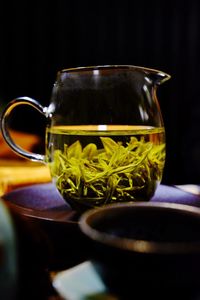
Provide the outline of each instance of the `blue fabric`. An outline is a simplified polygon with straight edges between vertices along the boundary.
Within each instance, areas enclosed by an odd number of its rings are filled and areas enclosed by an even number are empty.
[[[26,187],[20,188],[4,195],[3,199],[7,200],[17,205],[32,209],[39,210],[72,210],[69,206],[62,198],[58,192],[55,186],[51,182],[46,184],[38,184]],[[175,187],[163,185],[161,184],[157,189],[155,195],[150,201],[153,202],[164,202],[177,203],[195,206],[200,207],[200,196],[194,195],[183,191]]]
[[[185,192],[173,186],[160,185],[157,189],[154,196],[150,201],[155,202],[165,202],[176,203],[200,207],[200,196],[192,194],[188,192]]]

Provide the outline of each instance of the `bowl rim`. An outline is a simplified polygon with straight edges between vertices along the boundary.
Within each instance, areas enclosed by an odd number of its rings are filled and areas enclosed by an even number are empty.
[[[78,222],[79,227],[83,234],[91,240],[95,241],[101,244],[108,245],[109,247],[116,248],[132,252],[140,253],[145,254],[158,254],[162,255],[169,254],[173,255],[182,254],[189,254],[193,253],[200,254],[200,241],[188,242],[160,242],[132,239],[119,237],[102,232],[95,229],[89,224],[89,220],[99,214],[105,211],[117,210],[122,209],[127,209],[127,207],[131,209],[138,208],[147,208],[152,209],[157,208],[163,210],[168,210],[180,212],[195,216],[200,218],[200,208],[183,204],[172,203],[154,202],[139,202],[137,203],[121,203],[105,205],[105,206],[88,210],[81,215]]]

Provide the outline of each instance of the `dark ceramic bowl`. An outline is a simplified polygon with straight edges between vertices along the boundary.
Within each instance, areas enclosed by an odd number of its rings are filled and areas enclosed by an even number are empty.
[[[79,223],[81,231],[87,237],[89,248],[91,258],[97,271],[110,291],[120,296],[120,299],[133,299],[134,295],[140,297],[135,299],[146,299],[152,296],[155,299],[181,299],[195,299],[200,291],[200,209],[184,205],[165,203],[143,203],[111,205],[101,208],[91,210],[83,214]]]

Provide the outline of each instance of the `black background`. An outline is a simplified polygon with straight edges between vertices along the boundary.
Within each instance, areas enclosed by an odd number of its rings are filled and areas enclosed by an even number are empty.
[[[13,98],[26,95],[35,98],[43,105],[48,105],[53,84],[55,80],[57,71],[64,68],[91,65],[114,64],[127,64],[143,66],[162,70],[170,74],[173,78],[158,89],[158,96],[162,111],[166,129],[167,141],[167,160],[163,179],[163,183],[171,184],[186,183],[200,183],[200,97],[199,93],[200,41],[200,1],[196,0],[184,1],[178,0],[130,1],[96,0],[44,1],[19,2],[1,1],[0,8],[0,100],[1,108]],[[38,113],[27,111],[21,111],[16,116],[15,128],[32,132],[43,133],[44,120]]]

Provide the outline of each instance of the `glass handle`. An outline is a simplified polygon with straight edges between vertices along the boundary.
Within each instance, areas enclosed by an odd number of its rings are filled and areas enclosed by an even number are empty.
[[[9,132],[8,119],[9,121],[10,114],[13,110],[16,107],[20,105],[27,105],[31,106],[37,110],[46,117],[48,117],[47,110],[47,108],[42,106],[40,103],[33,99],[28,97],[18,97],[20,98],[16,98],[9,103],[7,105],[2,113],[1,118],[1,126],[2,134],[6,142],[14,152],[23,157],[30,160],[40,162],[45,162],[45,155],[29,152],[23,149],[15,143],[11,136]]]

